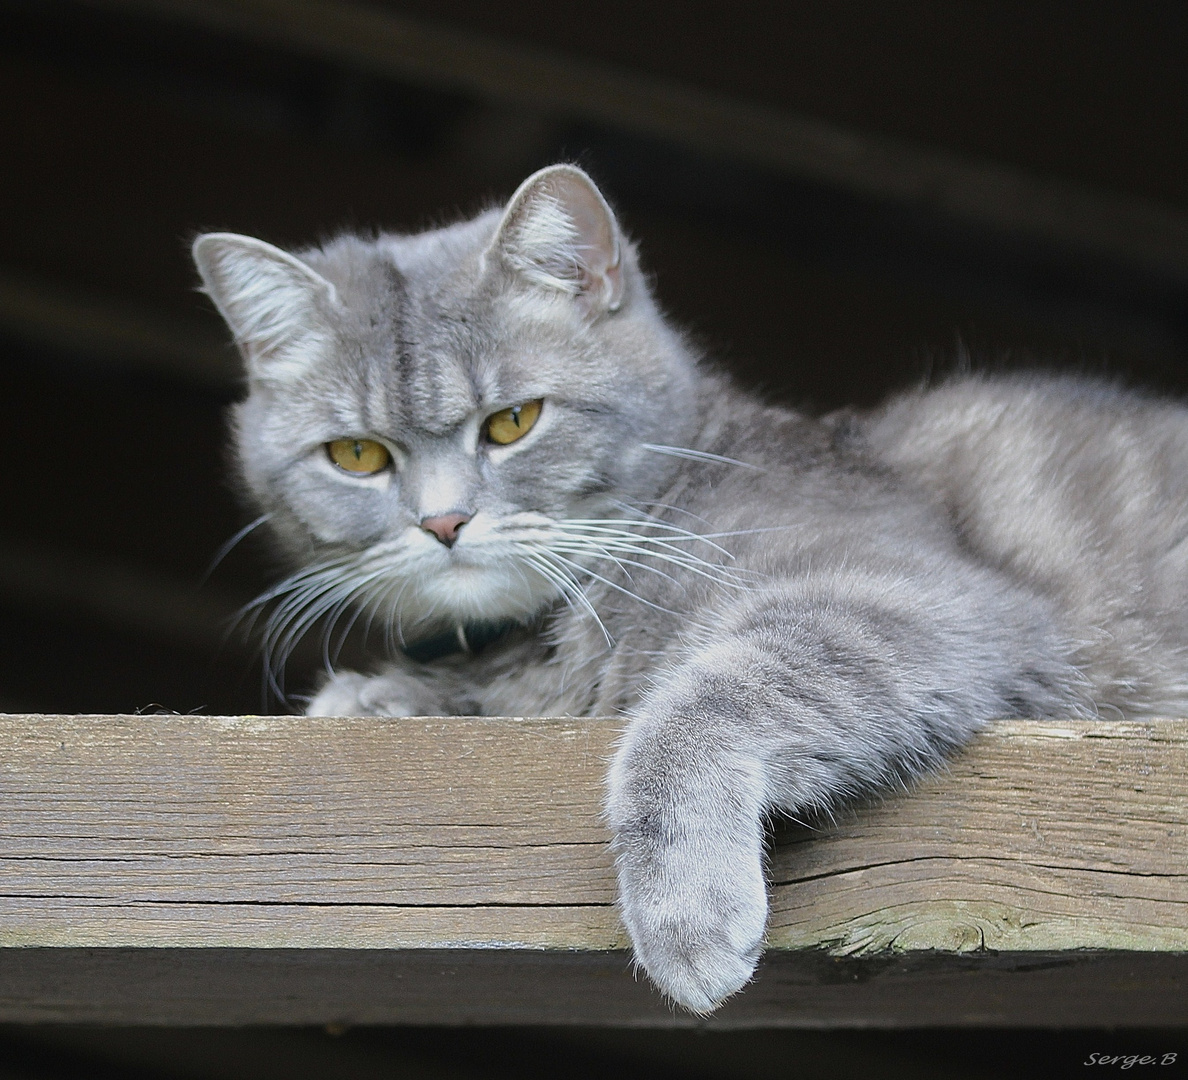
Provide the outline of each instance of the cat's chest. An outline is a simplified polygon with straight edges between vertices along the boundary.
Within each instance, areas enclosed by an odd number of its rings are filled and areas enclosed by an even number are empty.
[[[606,610],[596,619],[589,609],[566,609],[557,612],[541,626],[540,637],[531,648],[526,644],[503,651],[498,645],[482,655],[469,673],[473,691],[485,715],[617,715],[637,702],[649,674],[664,663],[667,651],[680,639],[674,624],[663,624],[655,617],[644,623],[622,619],[619,611]]]
[[[567,610],[558,616],[556,640],[560,642],[551,663],[562,677],[559,692],[573,712],[588,715],[616,715],[636,705],[652,673],[664,666],[683,639],[682,623],[687,624],[697,605],[679,611],[675,605],[663,609],[622,594],[604,585],[592,589],[589,594],[597,618],[588,610]]]

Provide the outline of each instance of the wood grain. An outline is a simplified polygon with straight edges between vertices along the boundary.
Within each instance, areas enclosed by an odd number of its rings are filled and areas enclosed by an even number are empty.
[[[6,716],[0,724],[0,1017],[114,1018],[75,998],[63,1006],[31,973],[53,970],[58,987],[95,969],[97,955],[134,983],[139,957],[174,955],[178,972],[218,953],[293,965],[288,956],[383,956],[399,968],[420,958],[503,956],[513,990],[484,997],[487,1020],[530,1022],[586,1015],[675,1023],[671,1013],[628,973],[625,936],[615,913],[613,868],[600,815],[604,772],[620,727],[608,720],[455,718],[369,719],[160,716]],[[1135,1003],[1157,986],[1161,1022],[1188,1021],[1188,994],[1168,994],[1188,978],[1188,720],[1142,723],[997,723],[941,774],[825,828],[777,827],[771,848],[771,958],[757,984],[720,1015],[776,1022],[888,1022],[873,1004],[855,1021],[856,990],[830,1013],[804,986],[853,982],[845,972],[878,970],[880,986],[893,960],[922,978],[990,986],[1011,970],[1016,1002],[1027,956],[1070,972],[1068,985],[1097,986],[1085,965],[1151,953],[1160,978],[1132,980],[1129,996],[1102,975],[1104,1019],[1155,1015]],[[524,1014],[523,957],[567,957],[568,987],[600,986],[600,1004],[579,1004],[555,990]],[[1011,995],[995,990],[998,1007],[950,992],[937,998],[932,1022],[946,1022],[945,1002],[966,1001],[962,1015],[1009,1021]],[[434,1005],[391,1004],[387,1019],[458,1017],[458,986]],[[318,1009],[292,988],[289,1009],[275,1001],[264,1019],[318,1019]],[[229,992],[218,1017],[261,1017],[262,1002]],[[185,1021],[158,993],[164,1023]],[[102,1001],[133,1000],[125,983]],[[584,977],[571,976],[575,958],[592,966]]]
[[[886,949],[995,950],[1105,949],[1188,950],[1188,722],[1044,724],[1020,721],[995,724],[944,775],[926,779],[909,797],[891,799],[816,837],[806,833],[785,835],[773,858],[774,900],[769,938],[776,947],[824,946],[844,954]]]

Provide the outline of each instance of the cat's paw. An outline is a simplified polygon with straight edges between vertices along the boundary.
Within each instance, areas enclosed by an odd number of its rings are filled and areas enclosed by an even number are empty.
[[[369,676],[354,672],[341,672],[333,675],[308,705],[305,715],[338,717],[359,716],[406,716],[423,714],[424,710],[419,708],[416,694],[410,693],[406,681],[390,675]]]
[[[339,717],[369,715],[363,701],[364,691],[369,680],[367,676],[353,672],[342,672],[332,676],[310,702],[306,709],[306,715]]]
[[[760,850],[731,845],[708,851],[699,844],[677,845],[650,856],[642,865],[629,856],[619,861],[620,911],[633,943],[636,958],[658,988],[681,1006],[697,1014],[707,1014],[747,984],[761,955],[767,914],[767,900]]]

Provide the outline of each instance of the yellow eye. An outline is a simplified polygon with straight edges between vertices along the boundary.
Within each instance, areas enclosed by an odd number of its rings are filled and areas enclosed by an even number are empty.
[[[540,414],[542,406],[542,398],[500,411],[487,418],[486,433],[489,440],[497,444],[504,445],[517,441],[533,427]]]
[[[391,459],[389,452],[383,445],[373,440],[361,439],[339,439],[326,444],[326,450],[332,462],[340,468],[348,472],[360,475],[368,475],[377,473],[387,467]]]

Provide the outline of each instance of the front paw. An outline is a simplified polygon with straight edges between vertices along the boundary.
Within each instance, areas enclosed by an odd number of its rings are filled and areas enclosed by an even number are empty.
[[[621,913],[634,945],[636,958],[660,990],[685,1008],[700,1015],[711,1012],[750,980],[762,950],[767,911],[767,901],[760,844],[703,843],[707,838],[694,836],[649,852],[620,844],[619,872]]]
[[[390,675],[369,676],[354,672],[341,672],[333,675],[310,702],[306,710],[308,716],[352,717],[357,716],[402,716],[419,715],[424,711],[417,708],[416,695],[408,692],[409,688]]]
[[[306,715],[313,716],[344,717],[369,715],[363,703],[363,697],[366,686],[369,681],[368,677],[354,672],[335,673],[310,702],[306,709]]]

